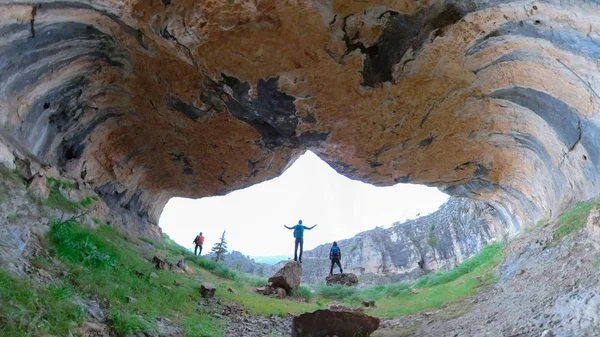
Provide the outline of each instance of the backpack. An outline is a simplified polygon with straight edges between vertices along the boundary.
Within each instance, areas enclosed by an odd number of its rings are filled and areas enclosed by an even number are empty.
[[[332,247],[330,251],[330,255],[333,257],[338,257],[340,256],[340,252],[339,247],[335,246],[332,246]]]
[[[294,231],[293,234],[294,238],[303,238],[304,226],[300,224],[298,224],[294,227]]]

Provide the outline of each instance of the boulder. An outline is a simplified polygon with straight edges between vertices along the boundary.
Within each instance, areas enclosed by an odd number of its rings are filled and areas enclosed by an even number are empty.
[[[187,266],[187,263],[185,259],[182,259],[178,261],[176,265],[178,267],[186,273],[191,273],[191,269]]]
[[[357,284],[358,284],[358,279],[356,275],[352,273],[345,273],[343,274],[336,274],[330,275],[326,277],[326,283],[328,286],[336,284],[339,284],[349,286],[353,286]]]
[[[28,185],[28,189],[33,196],[40,200],[46,200],[49,195],[49,189],[47,183],[46,177],[40,174],[36,174],[32,179]]]
[[[363,306],[368,307],[375,307],[375,301],[371,300],[369,301],[363,301],[361,302]]]
[[[292,261],[287,263],[273,276],[268,279],[268,283],[272,283],[273,287],[286,289],[286,291],[297,290],[299,286],[302,273],[302,264],[295,261]]]
[[[293,318],[292,337],[324,337],[328,336],[347,337],[366,337],[371,335],[379,326],[379,318],[372,317],[356,311],[334,310],[318,310],[311,313],[306,313]]]
[[[152,260],[152,262],[155,266],[156,269],[163,270],[167,270],[171,269],[171,265],[168,261],[164,260],[161,259],[156,256],[154,256]]]
[[[213,284],[209,283],[203,283],[202,285],[201,283],[200,292],[202,297],[205,298],[213,298],[216,290],[216,288]]]
[[[267,296],[270,296],[278,298],[282,298],[286,297],[287,293],[288,292],[284,289],[279,287],[275,287],[271,284],[267,284],[267,285],[260,287],[256,288],[256,292]]]

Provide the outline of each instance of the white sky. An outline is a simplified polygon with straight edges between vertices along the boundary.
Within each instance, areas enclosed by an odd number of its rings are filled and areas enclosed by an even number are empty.
[[[224,196],[197,199],[173,198],[166,204],[158,225],[174,240],[185,247],[193,247],[192,242],[198,232],[202,231],[205,237],[204,253],[208,253],[225,228],[229,251],[236,250],[251,256],[293,255],[293,231],[285,229],[283,225],[294,226],[300,218],[306,226],[319,225],[312,230],[305,232],[305,250],[311,249],[320,244],[351,237],[358,233],[378,226],[387,227],[394,222],[414,218],[418,212],[423,215],[436,211],[449,197],[436,189],[419,185],[399,184],[389,187],[378,187],[345,178],[311,152],[307,152],[279,177]]]

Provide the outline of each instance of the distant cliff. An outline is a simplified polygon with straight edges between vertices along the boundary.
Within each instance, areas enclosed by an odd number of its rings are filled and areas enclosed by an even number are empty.
[[[485,203],[463,198],[451,198],[439,210],[429,215],[401,223],[397,222],[390,228],[378,228],[360,233],[350,239],[337,241],[343,253],[342,264],[346,272],[352,272],[358,275],[362,284],[382,283],[413,279],[428,272],[451,268],[480,251],[483,246],[501,238],[509,232],[508,226],[494,208]],[[329,270],[328,253],[332,243],[328,243],[319,246],[312,250],[304,252],[303,265],[303,283],[322,283]]]

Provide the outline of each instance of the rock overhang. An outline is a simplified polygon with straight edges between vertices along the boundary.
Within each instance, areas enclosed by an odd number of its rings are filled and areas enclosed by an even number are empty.
[[[408,182],[437,186],[449,194],[486,201],[500,212],[513,229],[552,215],[572,202],[599,193],[600,134],[596,120],[600,97],[596,89],[600,38],[597,31],[600,7],[596,2],[548,1],[324,1],[194,1],[188,0],[122,1],[104,0],[91,3],[86,1],[0,1],[0,121],[4,138],[14,139],[43,163],[54,165],[95,187],[107,203],[124,208],[133,217],[155,224],[165,202],[172,196],[201,197],[221,194],[275,177],[308,148],[344,175],[380,186]]]

